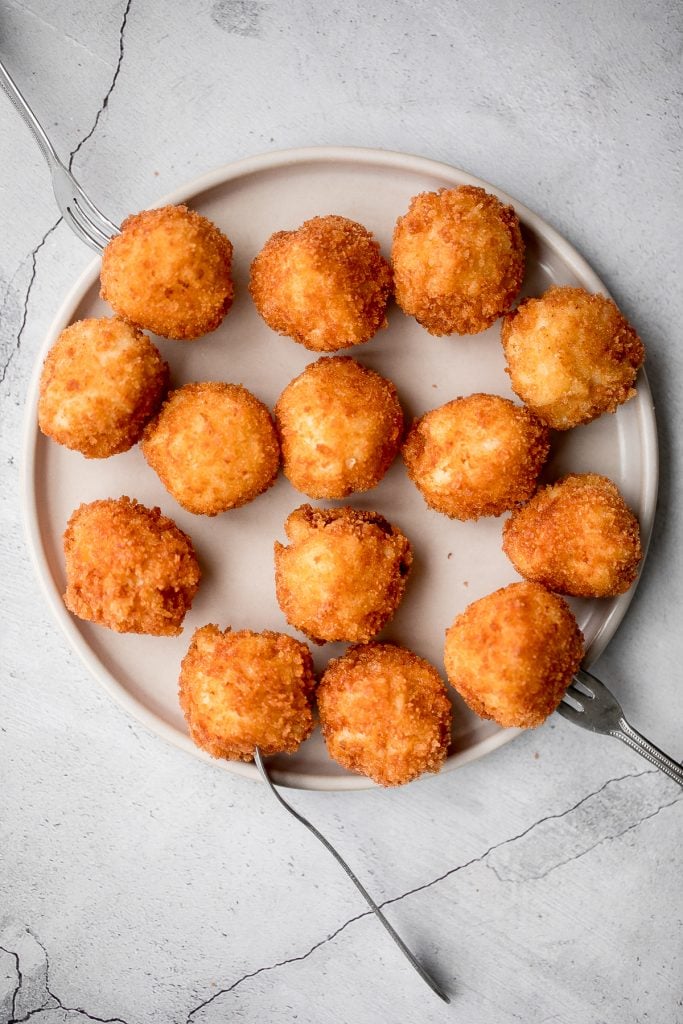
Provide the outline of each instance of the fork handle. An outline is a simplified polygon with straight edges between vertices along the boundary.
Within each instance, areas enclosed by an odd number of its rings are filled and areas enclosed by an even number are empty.
[[[630,725],[622,715],[619,720],[619,728],[611,731],[611,735],[619,739],[646,759],[683,787],[683,767],[655,746]]]
[[[276,788],[270,777],[259,748],[255,747],[254,760],[260,775],[279,804],[313,834],[335,859],[353,883],[377,918],[411,965],[434,993],[445,1003],[450,1003],[450,999],[420,963],[395,930],[375,901],[346,862],[334,847],[311,822],[287,802]]]
[[[39,147],[51,170],[57,165],[62,165],[53,146],[4,64],[0,61],[0,85],[32,133]]]

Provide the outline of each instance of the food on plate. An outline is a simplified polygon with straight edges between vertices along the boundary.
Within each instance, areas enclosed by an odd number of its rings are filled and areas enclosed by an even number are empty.
[[[66,564],[66,589],[64,601],[68,609],[80,618],[105,626],[119,633],[141,633],[159,636],[174,636],[180,633],[183,620],[197,591],[200,579],[200,570],[191,539],[157,508],[149,508],[125,496],[117,500],[107,499],[83,504],[70,516],[64,536],[64,548]]]
[[[144,457],[179,504],[192,513],[213,516],[251,501],[272,485],[278,472],[280,455],[276,432],[268,408],[243,386],[219,382],[189,383],[170,394],[157,416],[145,429],[141,446]]]
[[[512,206],[505,206],[496,197],[477,187],[462,185],[456,188],[421,193],[412,199],[407,213],[398,219],[394,232],[392,254],[396,301],[405,313],[412,316],[433,335],[476,334],[488,328],[510,307],[520,290],[524,275],[524,246],[518,218]]]
[[[254,260],[251,267],[250,292],[259,313],[271,329],[296,341],[314,351],[334,351],[367,342],[386,324],[386,308],[391,288],[391,270],[372,234],[360,224],[341,216],[330,215],[313,218],[294,231],[280,231],[272,235]]]
[[[583,657],[583,636],[566,602],[535,582],[512,583],[470,604],[447,631],[444,656],[448,679],[472,710],[483,718],[492,719],[502,726],[528,728],[538,726],[555,710]]]
[[[184,340],[194,339],[217,329],[230,307],[234,298],[231,274],[232,245],[228,238],[208,219],[182,205],[149,210],[128,217],[121,226],[121,232],[108,243],[103,253],[101,272],[101,297],[108,302],[119,316],[137,326],[171,339]]]
[[[425,772],[438,772],[445,760],[450,740],[452,709],[444,683],[433,666],[407,649],[391,644],[371,643],[354,647],[341,657],[331,661],[323,675],[316,694],[322,730],[330,756],[345,768],[366,775],[384,787],[408,783]]]
[[[503,528],[503,549],[521,575],[559,593],[577,596],[601,598],[615,596],[626,591],[636,578],[642,554],[638,521],[626,504],[616,485],[604,476],[590,473],[568,475],[554,484],[540,489],[528,504],[514,512]]]
[[[635,331],[611,300],[577,287],[553,286],[540,297],[527,299],[505,317],[502,327],[502,340],[513,391],[553,429],[565,430],[590,421],[606,412],[614,412],[618,406],[636,394],[634,384],[638,370],[644,360],[644,346]]]
[[[413,423],[403,447],[403,457],[410,477],[422,493],[427,504],[437,511],[461,520],[476,519],[482,516],[496,516],[529,498],[535,490],[538,476],[549,452],[548,429],[532,412],[498,396],[483,393],[455,399],[429,412]]]
[[[40,430],[57,442],[90,458],[104,458],[129,450],[139,439],[145,425],[157,410],[168,387],[168,367],[151,341],[135,327],[117,318],[90,318],[73,323],[62,331],[46,357],[41,374],[38,418]]]
[[[393,616],[403,596],[412,560],[411,546],[406,537],[379,514],[352,508],[322,509],[303,504],[289,515],[284,526],[289,546],[275,542],[275,576],[277,600],[289,623],[317,643],[328,641],[366,642],[376,635]]]
[[[296,489],[314,498],[341,498],[353,492],[367,490],[379,483],[398,452],[403,430],[403,415],[395,387],[390,381],[348,357],[326,357],[310,365],[284,389],[274,409],[282,449],[284,474]]]
[[[179,684],[180,704],[194,742],[215,757],[244,761],[252,760],[257,745],[263,755],[295,752],[313,729],[312,696],[315,681],[311,654],[305,644],[282,633],[222,630],[211,624],[197,629],[182,663]]]

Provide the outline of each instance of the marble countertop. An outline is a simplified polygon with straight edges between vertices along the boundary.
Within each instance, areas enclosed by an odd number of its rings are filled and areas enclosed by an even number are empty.
[[[481,761],[394,792],[293,793],[292,799],[345,853],[405,938],[454,996],[450,1008],[439,1003],[404,964],[337,867],[302,829],[276,809],[262,786],[215,769],[169,746],[125,715],[88,676],[51,619],[28,560],[19,513],[19,452],[23,401],[37,352],[60,299],[91,256],[58,218],[46,169],[30,135],[1,96],[0,391],[2,486],[0,496],[2,714],[0,718],[0,1023],[106,1020],[137,1024],[229,1021],[374,1024],[381,1021],[551,1024],[672,1024],[683,1020],[680,858],[683,824],[680,788],[617,742],[576,730],[557,716]],[[672,755],[682,758],[680,665],[683,660],[680,398],[683,385],[680,73],[683,15],[674,2],[528,3],[382,0],[335,5],[322,0],[199,0],[191,4],[153,0],[93,0],[56,5],[43,0],[8,0],[0,14],[0,52],[65,158],[96,200],[116,219],[219,164],[260,151],[318,144],[380,146],[444,160],[496,184],[546,217],[588,258],[645,340],[659,426],[662,469],[659,510],[647,566],[627,618],[595,669],[616,690],[632,722]]]

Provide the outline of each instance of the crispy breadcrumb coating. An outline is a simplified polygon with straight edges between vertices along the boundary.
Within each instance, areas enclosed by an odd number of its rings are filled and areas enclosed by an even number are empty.
[[[445,760],[450,740],[452,710],[445,685],[434,667],[407,649],[389,644],[372,643],[351,648],[343,657],[330,661],[316,692],[322,730],[329,754],[338,763],[349,770],[366,775],[384,787],[408,783],[425,772],[438,772]]]
[[[179,700],[194,742],[214,757],[245,761],[252,760],[256,745],[266,757],[278,753],[294,753],[313,729],[312,694],[315,682],[312,658],[306,645],[282,633],[221,630],[211,623],[196,630],[182,663],[179,684]]]
[[[153,344],[141,331],[117,318],[92,318],[76,322],[62,331],[46,357],[41,375],[38,411],[39,426],[42,432],[67,448],[81,452],[87,458],[105,458],[128,450],[139,440],[145,425],[156,412],[168,387],[168,367]]]
[[[403,447],[403,456],[410,478],[420,490],[430,507],[453,518],[464,520],[497,515],[528,499],[534,492],[538,476],[549,452],[548,428],[528,409],[496,395],[477,394],[453,400],[429,412],[414,422]]]
[[[367,642],[379,632],[393,616],[403,595],[412,561],[411,546],[406,537],[379,514],[347,507],[335,509],[319,509],[304,504],[291,513],[285,523],[285,533],[291,543],[287,546],[275,542],[275,579],[277,600],[289,623],[318,643],[329,641]]]
[[[520,290],[524,274],[524,245],[517,215],[511,206],[504,206],[496,197],[477,187],[463,185],[456,188],[422,193],[412,199],[407,213],[398,219],[394,232],[392,255],[396,300],[405,313],[413,316],[433,335],[476,334],[486,329],[510,307]]]
[[[121,233],[110,241],[103,252],[101,272],[101,297],[108,302],[119,316],[133,324],[165,337],[180,340],[195,339],[216,329],[230,308],[233,298],[233,287],[231,275],[232,245],[228,238],[208,219],[182,205],[144,211],[128,217],[121,226]]]
[[[294,231],[281,231],[272,235],[252,263],[249,289],[257,310],[271,329],[296,341],[313,351],[334,351],[367,342],[386,324],[386,309],[391,287],[391,270],[372,234],[362,225],[341,216],[331,215],[313,218]]]
[[[119,633],[141,633],[159,636],[175,636],[181,632],[182,622],[198,589],[200,570],[191,539],[156,507],[151,509],[123,495],[119,500],[107,499],[83,504],[70,516],[64,536],[67,584],[64,601],[68,609],[80,618],[105,626]]]
[[[635,395],[634,381],[646,354],[640,338],[612,301],[599,294],[591,294],[582,288],[553,286],[540,297],[526,299],[504,318],[501,336],[513,390],[547,424],[557,430],[566,430],[594,419],[606,412],[614,412],[618,406]]]
[[[276,431],[267,407],[243,386],[219,382],[190,383],[171,393],[158,415],[145,429],[141,446],[144,457],[179,504],[190,512],[212,516],[247,503],[269,488],[274,482],[278,471],[280,455]]]
[[[552,485],[542,488],[526,506],[514,512],[503,528],[503,549],[521,575],[559,593],[585,597],[605,598],[624,593],[635,580],[642,555],[638,520],[628,508],[616,485],[606,477],[596,474],[570,474]]]
[[[470,604],[446,632],[445,665],[449,681],[473,711],[483,718],[492,719],[502,726],[528,728],[538,726],[555,710],[583,657],[583,636],[568,606],[563,600],[536,583],[522,582],[509,585]]]
[[[296,489],[313,498],[342,498],[354,492],[367,490],[377,485],[387,471],[398,451],[403,430],[403,415],[395,387],[390,381],[348,357],[328,357],[311,364],[285,388],[277,402],[274,412],[282,449],[284,474]]]

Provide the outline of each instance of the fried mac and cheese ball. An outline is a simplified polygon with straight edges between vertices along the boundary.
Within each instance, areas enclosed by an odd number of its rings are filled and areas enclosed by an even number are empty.
[[[539,583],[556,592],[577,596],[600,598],[615,596],[626,591],[636,578],[642,554],[638,521],[627,506],[616,485],[605,476],[590,474],[569,474],[554,484],[540,489],[527,505],[514,512],[503,528],[503,549],[521,576]]]
[[[449,681],[473,711],[483,718],[492,719],[502,726],[528,728],[538,726],[555,710],[583,657],[583,636],[569,608],[563,600],[536,583],[522,582],[511,584],[470,604],[446,632],[445,665]]]
[[[347,507],[335,509],[319,509],[303,504],[289,515],[284,526],[289,546],[275,542],[275,579],[277,600],[289,623],[318,643],[329,641],[367,642],[379,632],[393,616],[402,598],[412,560],[410,543],[404,535],[379,514]]]
[[[496,197],[477,187],[463,185],[456,188],[422,193],[412,199],[407,213],[398,219],[394,232],[392,254],[396,301],[405,313],[412,316],[433,335],[476,334],[488,328],[510,307],[520,290],[524,274],[524,245],[517,215],[511,206],[504,206]]]
[[[179,504],[192,513],[213,516],[251,501],[272,485],[278,472],[280,455],[276,432],[268,408],[243,386],[219,382],[190,383],[171,393],[156,418],[145,429],[141,446],[144,457]]]
[[[425,772],[438,772],[445,760],[450,740],[452,709],[444,683],[433,666],[407,649],[389,644],[372,643],[351,648],[344,656],[330,662],[317,689],[317,701],[322,729],[328,751],[333,760],[349,770],[366,775],[384,787],[408,783]]]
[[[526,299],[504,318],[501,335],[513,391],[553,429],[565,430],[590,421],[607,412],[614,412],[618,406],[636,394],[634,384],[638,370],[644,360],[644,347],[639,337],[612,301],[599,294],[591,294],[582,288],[553,286],[538,298]]]
[[[380,482],[398,452],[403,430],[403,415],[395,387],[390,381],[348,357],[328,357],[311,364],[284,389],[276,405],[274,412],[282,448],[284,474],[296,489],[313,498],[342,498],[353,492],[369,490]]]
[[[265,756],[281,753],[294,753],[313,729],[312,694],[315,682],[311,655],[306,645],[282,633],[222,630],[211,624],[196,630],[187,653],[182,662],[179,684],[179,700],[194,742],[214,757],[245,761],[252,760],[256,745]]]
[[[413,424],[403,447],[403,457],[410,477],[422,493],[427,504],[437,511],[460,520],[476,519],[482,516],[496,516],[526,500],[534,493],[538,476],[549,452],[548,429],[534,414],[506,399],[495,395],[476,394],[454,400],[427,413]]]
[[[227,237],[208,219],[182,205],[144,211],[127,218],[121,226],[121,232],[108,243],[103,253],[101,272],[101,297],[108,302],[119,316],[137,326],[171,339],[184,340],[195,339],[216,329],[230,308],[234,296],[231,274],[232,245]]]
[[[139,440],[145,425],[156,412],[168,387],[168,367],[151,341],[138,329],[117,318],[92,318],[76,322],[62,331],[46,357],[41,374],[38,410],[39,427],[44,434],[70,449],[78,451],[87,458],[105,458],[128,450]]]
[[[289,337],[312,350],[322,352],[334,351],[367,342],[386,324],[386,309],[391,287],[391,270],[372,234],[360,224],[340,216],[331,215],[310,219],[295,231],[280,231],[271,236],[253,262],[251,268],[250,291],[258,312],[272,330]]]
[[[191,539],[157,508],[149,508],[125,496],[117,500],[105,499],[81,505],[70,517],[64,536],[66,568],[66,589],[64,600],[67,608],[78,617],[107,627],[119,633],[139,633],[160,636],[174,636],[180,633],[183,620],[197,591],[200,579],[200,570]]]

